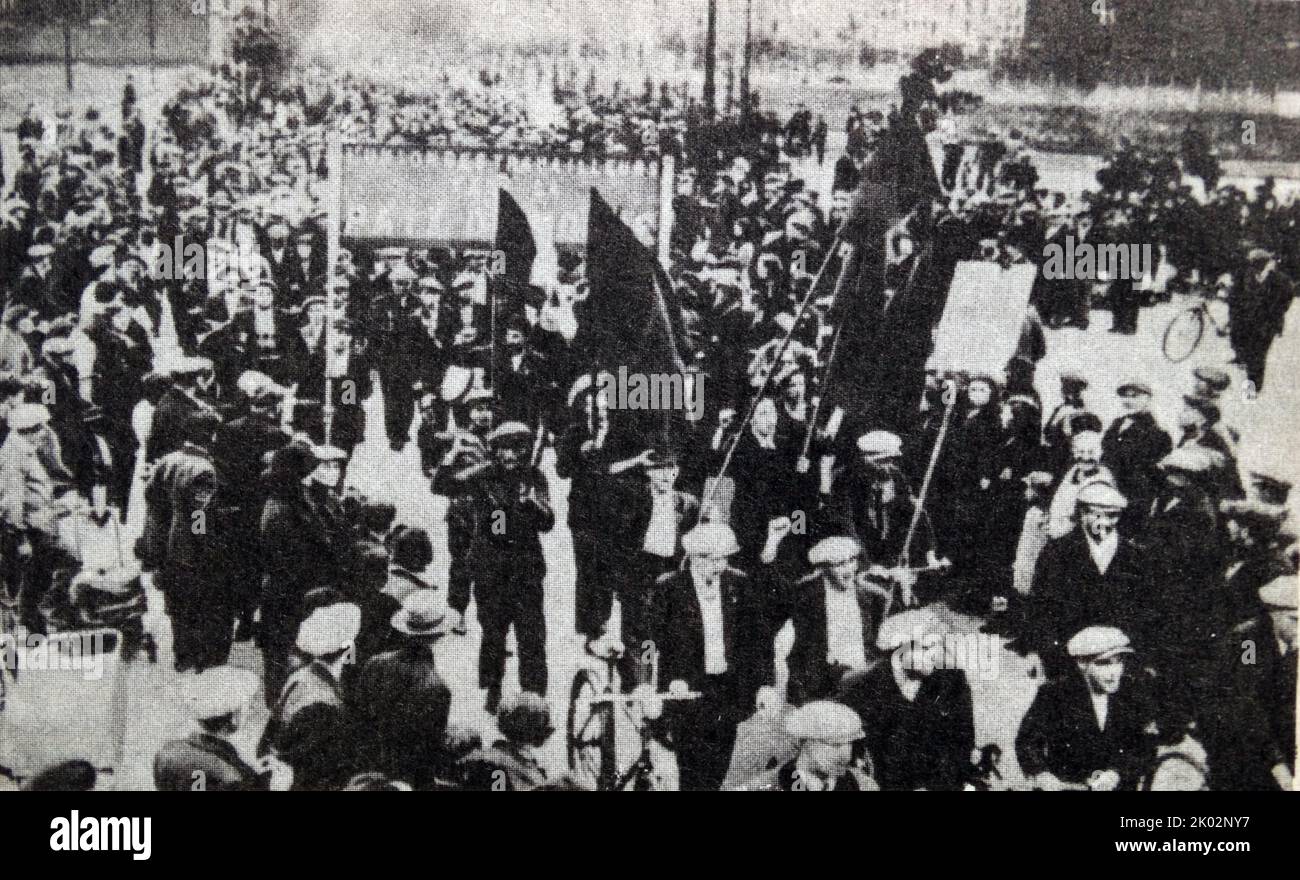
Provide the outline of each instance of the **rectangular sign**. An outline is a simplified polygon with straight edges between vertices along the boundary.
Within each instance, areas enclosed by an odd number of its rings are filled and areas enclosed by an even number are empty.
[[[1034,264],[1019,264],[1005,268],[994,262],[963,261],[957,264],[944,312],[935,334],[935,346],[929,362],[930,368],[940,372],[987,373],[998,377],[1017,349],[1037,268]]]
[[[591,188],[596,188],[622,218],[653,246],[659,225],[661,164],[657,161],[531,155],[520,153],[347,145],[342,148],[342,238],[349,241],[365,240],[426,245],[490,245],[495,241],[499,187],[510,191],[527,215],[536,237],[569,247],[585,247]]]

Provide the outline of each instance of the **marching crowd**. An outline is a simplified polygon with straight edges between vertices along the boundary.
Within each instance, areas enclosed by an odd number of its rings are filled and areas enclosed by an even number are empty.
[[[1154,389],[1139,376],[1111,390],[1062,374],[1060,405],[1044,413],[1036,371],[1045,343],[1032,308],[1019,349],[1000,376],[918,376],[915,396],[887,407],[822,409],[834,315],[812,275],[835,251],[853,180],[827,205],[793,173],[789,155],[824,148],[824,123],[726,119],[702,134],[693,110],[669,92],[573,103],[566,126],[537,127],[501,92],[446,89],[421,97],[314,70],[286,83],[252,82],[226,68],[177,93],[148,139],[130,86],[116,127],[96,111],[52,123],[29,112],[19,126],[20,157],[0,213],[0,552],[8,622],[31,632],[103,624],[122,629],[126,657],[158,655],[142,623],[146,576],[163,596],[195,731],[164,746],[154,765],[159,789],[189,789],[196,770],[215,788],[565,787],[537,758],[551,726],[542,535],[556,527],[555,488],[539,464],[550,449],[567,488],[577,645],[617,664],[626,690],[691,696],[655,712],[654,733],[675,750],[681,789],[721,788],[741,724],[759,707],[792,706],[784,726],[797,748],[744,788],[958,789],[975,781],[972,695],[964,675],[929,650],[961,609],[1041,665],[1045,678],[1015,740],[1018,765],[1034,787],[1106,790],[1150,784],[1158,750],[1173,747],[1211,788],[1289,788],[1295,765],[1296,547],[1284,481],[1238,468],[1239,434],[1221,417],[1228,373],[1198,370],[1172,434],[1149,411]],[[582,259],[564,253],[514,312],[498,316],[484,298],[484,253],[429,249],[343,250],[335,273],[326,273],[324,132],[329,123],[362,140],[419,145],[681,153],[669,277],[680,298],[692,368],[710,379],[703,421],[678,438],[647,430],[573,366],[586,286]],[[910,290],[926,240],[947,259],[1035,260],[1061,201],[1038,189],[1014,153],[979,174],[978,192],[928,200],[888,241],[887,290]],[[415,442],[431,492],[449,499],[445,522],[399,523],[394,504],[352,491],[346,474],[377,380],[391,449]],[[442,646],[466,630],[471,602],[482,634],[477,680],[501,737],[489,745],[447,724],[452,695],[438,665]],[[842,176],[862,174],[886,131],[931,109],[916,82],[889,116],[856,119],[862,138]],[[271,714],[254,759],[230,744],[259,692]],[[1235,281],[1292,296],[1270,276],[1273,255],[1257,247]],[[263,674],[229,666],[233,643],[255,639]],[[445,590],[428,573],[439,531],[451,555]],[[1091,403],[1106,393],[1120,397],[1124,415],[1104,425]],[[182,271],[183,251],[160,258],[176,242],[200,243],[200,271]],[[521,691],[503,688],[512,628]],[[783,677],[774,644],[783,629],[794,634]],[[925,322],[938,297],[908,314]]]

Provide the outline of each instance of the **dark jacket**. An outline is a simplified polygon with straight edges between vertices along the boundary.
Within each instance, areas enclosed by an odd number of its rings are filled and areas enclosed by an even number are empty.
[[[294,770],[293,790],[338,790],[351,777],[355,764],[354,731],[347,712],[340,685],[325,665],[312,661],[294,672],[285,683],[263,734],[259,754],[272,753]]]
[[[1148,620],[1147,605],[1154,596],[1145,548],[1121,535],[1118,548],[1105,573],[1099,571],[1089,552],[1088,539],[1078,525],[1069,534],[1049,542],[1038,558],[1026,620],[1036,648],[1049,665],[1062,662],[1065,642],[1080,630],[1089,625],[1110,625],[1122,629],[1140,649]]]
[[[789,679],[787,694],[788,702],[795,706],[831,695],[847,668],[827,662],[828,632],[825,596],[827,575],[815,573],[797,580],[791,600],[790,618],[793,624],[794,640],[788,657]],[[860,586],[855,593],[861,611],[864,654],[870,666],[882,659],[875,646],[877,631],[884,613],[885,595]]]
[[[1155,738],[1149,729],[1155,717],[1144,678],[1126,678],[1110,700],[1105,730],[1099,729],[1085,680],[1076,670],[1059,679],[1049,681],[1040,688],[1022,722],[1016,740],[1017,758],[1023,772],[1030,776],[1047,770],[1066,782],[1085,783],[1092,772],[1111,769],[1120,773],[1120,790],[1135,790],[1141,777],[1150,770],[1155,756]]]
[[[1152,498],[1159,483],[1157,463],[1172,450],[1172,440],[1148,411],[1122,415],[1110,425],[1103,436],[1102,463],[1109,467],[1117,479],[1119,490],[1135,505]]]
[[[835,698],[859,713],[866,735],[864,743],[881,790],[960,790],[969,774],[975,739],[971,691],[961,670],[938,669],[924,679],[914,700],[908,701],[900,690],[890,660],[885,660],[866,673],[850,677],[842,683]]]
[[[342,553],[346,543],[339,535],[339,526],[332,506],[301,487],[292,487],[268,500],[261,518],[260,540],[263,568],[260,639],[263,650],[282,655],[292,646],[301,618],[301,602],[306,593],[318,587],[332,586],[347,564]]]
[[[1270,770],[1280,762],[1295,770],[1296,755],[1295,746],[1297,667],[1297,651],[1293,648],[1286,657],[1280,653],[1270,617],[1262,615],[1234,627],[1219,652],[1219,663],[1215,671],[1215,706],[1202,717],[1211,774],[1211,786],[1216,790],[1278,790]]]
[[[770,633],[762,600],[743,573],[734,569],[726,569],[721,577],[724,652],[728,669],[723,682],[723,703],[734,721],[741,720],[752,713],[758,689],[772,680],[772,653]],[[661,689],[666,689],[673,680],[683,680],[691,690],[700,691],[707,680],[703,622],[694,584],[689,570],[684,569],[661,576],[656,584],[655,632],[659,653],[658,679]]]
[[[361,769],[382,772],[390,778],[406,781],[417,788],[431,787],[440,771],[445,770],[445,737],[452,693],[436,668],[434,657],[427,646],[410,643],[397,650],[377,655],[366,662],[356,680],[352,695],[358,726],[359,765]]]

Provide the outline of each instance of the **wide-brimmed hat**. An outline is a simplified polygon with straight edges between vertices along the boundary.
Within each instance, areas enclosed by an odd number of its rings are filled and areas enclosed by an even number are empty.
[[[390,622],[393,629],[410,637],[422,639],[437,639],[451,632],[451,622],[449,618],[447,605],[440,592],[434,589],[416,589],[404,599],[401,607],[392,617]]]

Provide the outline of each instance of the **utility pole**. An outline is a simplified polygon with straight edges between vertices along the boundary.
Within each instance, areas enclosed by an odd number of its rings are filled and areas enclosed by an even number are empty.
[[[154,83],[156,75],[156,37],[155,14],[155,0],[148,0],[147,9],[147,30],[149,50],[150,78],[151,85]]]
[[[717,0],[708,0],[705,58],[705,77],[703,94],[706,116],[711,120],[715,118],[716,112],[715,89],[715,78],[717,27]]]
[[[70,92],[74,90],[72,50],[71,7],[71,0],[65,0],[64,12],[62,20],[63,30],[64,54],[66,89]]]
[[[741,105],[742,119],[748,120],[751,109],[750,77],[752,54],[752,22],[753,0],[746,0],[746,23],[741,88]]]

